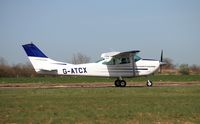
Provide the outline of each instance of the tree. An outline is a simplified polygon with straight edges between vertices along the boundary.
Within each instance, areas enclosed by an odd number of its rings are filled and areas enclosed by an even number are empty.
[[[73,54],[72,61],[73,64],[81,64],[90,62],[90,57],[87,56],[81,53],[75,53],[77,54]]]
[[[166,69],[174,69],[175,65],[173,64],[173,60],[170,58],[164,58],[164,62],[166,63],[163,68]]]
[[[183,75],[189,75],[189,68],[188,64],[181,64],[179,67],[179,73]]]
[[[194,63],[191,67],[190,65],[190,69],[192,73],[196,74],[200,74],[200,66],[199,66],[195,64]]]
[[[7,61],[2,57],[0,57],[0,65],[6,65]]]

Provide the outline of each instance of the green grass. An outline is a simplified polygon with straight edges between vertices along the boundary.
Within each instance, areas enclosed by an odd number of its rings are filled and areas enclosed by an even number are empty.
[[[48,76],[46,77],[37,77],[27,78],[23,77],[15,78],[0,78],[0,83],[85,83],[102,82],[112,82],[117,79],[113,78],[109,78],[95,77],[74,77],[70,76],[56,77],[52,77]],[[200,81],[200,75],[156,75],[154,76],[142,77],[132,78],[124,79],[128,82],[146,82],[147,79],[150,79],[155,82],[158,81],[165,81],[163,82],[170,81],[180,82],[185,81]]]
[[[83,123],[87,124],[100,123],[120,123],[164,123],[200,123],[200,87],[199,86],[195,87],[156,87],[148,88],[144,87],[128,88],[84,88],[50,89],[0,89],[0,123],[20,123],[24,124],[29,123]]]

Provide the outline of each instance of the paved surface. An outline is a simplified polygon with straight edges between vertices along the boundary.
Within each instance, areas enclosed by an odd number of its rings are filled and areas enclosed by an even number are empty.
[[[0,84],[0,89],[11,88],[100,88],[111,87],[115,87],[114,84],[115,83],[107,82],[96,82],[94,83],[12,83]],[[154,82],[153,87],[170,87],[187,86],[200,86],[200,82],[198,81],[196,82]],[[146,87],[146,83],[138,82],[128,82],[126,87]]]

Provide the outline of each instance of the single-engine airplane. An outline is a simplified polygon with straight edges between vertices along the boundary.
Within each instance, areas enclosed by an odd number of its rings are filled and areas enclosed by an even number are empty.
[[[161,60],[159,61],[151,59],[142,59],[142,58],[138,56],[139,50],[128,51],[124,52],[113,52],[103,53],[100,58],[103,58],[95,63],[77,64],[73,64],[62,62],[56,61],[47,57],[41,50],[32,43],[28,44],[22,45],[26,53],[36,72],[42,74],[66,75],[87,76],[92,76],[111,77],[115,77],[117,78],[114,83],[116,87],[125,87],[126,85],[126,81],[122,78],[141,76],[146,76],[151,74],[158,70],[160,66],[164,64],[162,60],[163,60],[163,50],[161,53]],[[146,84],[149,87],[153,85],[152,81],[148,80]]]

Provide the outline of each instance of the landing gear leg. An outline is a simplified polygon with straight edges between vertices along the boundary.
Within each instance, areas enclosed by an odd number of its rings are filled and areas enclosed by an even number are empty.
[[[152,87],[153,83],[151,80],[147,80],[146,86],[147,85],[148,87]]]
[[[124,80],[120,77],[121,78],[118,78],[115,82],[115,86],[118,87],[125,87],[126,85],[126,81]]]

